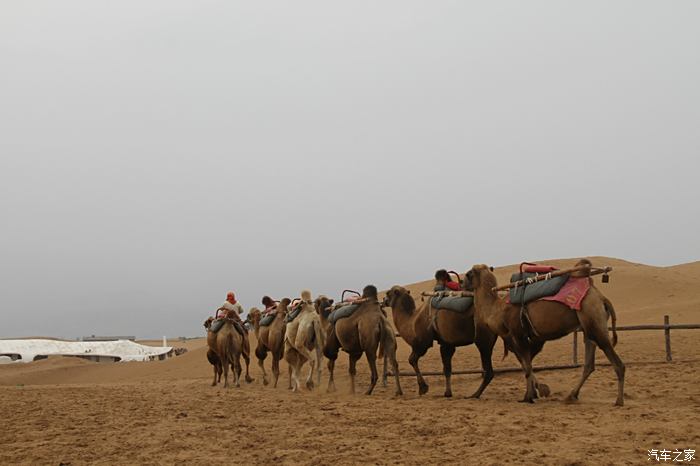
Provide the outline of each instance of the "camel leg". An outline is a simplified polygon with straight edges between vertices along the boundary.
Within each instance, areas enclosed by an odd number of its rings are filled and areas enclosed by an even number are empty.
[[[538,394],[545,398],[549,396],[551,392],[549,386],[546,384],[539,382],[535,374],[533,374],[534,385],[536,389],[536,399]],[[540,343],[535,343],[530,347],[531,361],[533,361],[536,356],[542,349],[544,345],[544,341]]]
[[[273,388],[276,388],[280,374],[279,364],[280,360],[278,356],[273,354],[272,366],[273,380]]]
[[[317,343],[315,349],[316,347],[316,358],[317,380],[317,385],[320,389],[321,385],[322,365],[323,360],[322,351],[322,350],[321,346]]]
[[[234,364],[232,368],[232,370],[234,374],[234,384],[236,388],[240,388],[240,382],[242,370],[242,365],[240,359],[240,355],[236,355],[235,357],[234,355]]]
[[[376,352],[369,350],[365,352],[368,363],[370,367],[371,375],[370,385],[365,393],[365,394],[370,396],[378,380],[378,374],[376,362]]]
[[[212,384],[212,386],[216,386],[217,382],[217,375],[219,378],[219,383],[220,381],[220,376],[219,372],[220,366],[219,366],[215,364],[213,366],[212,364],[214,374],[214,378]]]
[[[535,387],[536,381],[533,373],[531,356],[528,350],[525,350],[521,356],[521,364],[525,374],[526,384],[526,392],[524,398],[520,402],[534,403],[534,399],[537,398],[537,393]]]
[[[423,395],[427,393],[429,389],[428,385],[425,381],[418,365],[418,360],[428,351],[422,349],[412,348],[412,351],[409,357],[409,363],[412,367],[417,377],[417,381],[419,388],[419,395]]]
[[[264,359],[258,359],[258,364],[263,374],[263,385],[265,386],[269,384],[268,376],[265,369],[264,364]]]
[[[355,395],[355,384],[356,368],[356,364],[360,357],[361,357],[362,353],[357,354],[349,354],[349,372],[351,380],[351,389],[350,393]]]
[[[312,360],[309,360],[309,372],[306,381],[306,385],[307,389],[311,391],[314,387],[313,376],[315,368],[316,361],[314,359],[310,359]]]
[[[255,380],[254,379],[250,377],[249,373],[250,357],[244,353],[243,356],[246,368],[245,375],[245,382],[247,383],[251,383]]]
[[[222,364],[223,368],[224,376],[224,388],[229,388],[228,379],[229,366],[228,361],[224,364]]]
[[[293,369],[292,367],[288,365],[288,389],[291,390],[292,388],[292,377]]]
[[[385,350],[383,361],[382,383],[382,385],[385,389],[388,385],[387,376],[388,356],[387,352]]]
[[[392,370],[394,374],[395,380],[396,385],[395,396],[402,396],[403,392],[400,383],[400,379],[398,362],[396,356],[396,348],[393,348],[390,361],[392,366]]]
[[[616,401],[614,405],[617,406],[624,406],[624,386],[625,366],[613,347],[606,331],[603,335],[602,331],[596,342],[601,349],[603,351],[613,367],[616,373],[618,381],[618,393]]]
[[[455,347],[450,345],[444,344],[440,344],[440,350],[443,366],[443,372],[446,380],[445,397],[452,397],[451,381],[452,369],[452,358],[455,351]]]
[[[596,348],[595,343],[591,340],[585,337],[585,360],[582,375],[576,387],[569,394],[565,401],[569,404],[578,400],[580,390],[587,379],[595,369],[595,354]]]
[[[330,359],[329,357],[328,363],[329,377],[327,392],[332,392],[336,390],[335,384],[334,381],[334,374],[335,358]]]
[[[480,354],[481,363],[483,372],[481,384],[475,392],[467,398],[474,398],[478,399],[486,388],[494,378],[494,372],[492,364],[492,355],[494,346],[497,340],[497,336],[486,329],[479,328],[476,332],[477,336],[475,343]]]

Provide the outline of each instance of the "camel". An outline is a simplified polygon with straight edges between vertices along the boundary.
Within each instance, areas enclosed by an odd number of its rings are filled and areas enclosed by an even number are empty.
[[[214,386],[220,381],[223,368],[221,364],[221,359],[218,357],[216,352],[210,346],[210,350],[207,353],[207,359],[212,364],[214,371],[214,381],[211,386]],[[250,345],[247,333],[243,338],[243,343],[241,356],[243,357],[246,368],[245,379],[246,383],[250,383],[255,380],[249,375],[250,353]],[[209,317],[204,323],[204,327],[207,329],[208,333],[212,323],[215,319],[213,317]],[[233,367],[230,369],[234,370]]]
[[[263,374],[263,384],[268,386],[269,380],[264,365],[264,361],[267,357],[267,353],[270,352],[272,356],[273,387],[276,389],[280,373],[279,364],[284,355],[284,346],[286,327],[285,317],[288,306],[292,301],[288,298],[284,298],[277,306],[274,321],[268,326],[260,327],[261,313],[258,309],[252,309],[249,314],[253,322],[255,334],[258,342],[255,352],[258,362]],[[292,389],[291,378],[291,366],[289,369],[289,388]]]
[[[300,386],[299,377],[302,366],[308,361],[310,365],[310,370],[305,384],[310,391],[314,388],[313,373],[315,368],[317,375],[317,383],[320,387],[321,379],[321,373],[322,353],[325,337],[319,316],[315,310],[310,291],[304,290],[301,294],[301,310],[299,314],[292,322],[288,323],[285,336],[285,359],[292,369],[293,391],[297,392]],[[315,357],[311,354],[311,350],[315,350]]]
[[[207,337],[207,342],[209,349],[215,353],[218,358],[223,369],[224,379],[224,388],[228,388],[229,384],[228,380],[229,366],[233,369],[234,381],[235,387],[240,387],[240,377],[242,370],[240,359],[243,352],[244,338],[234,327],[233,323],[227,319],[217,333],[208,330]],[[215,369],[215,373],[214,386],[216,383],[216,365],[214,365]]]
[[[397,345],[393,328],[379,306],[376,287],[369,285],[363,290],[363,301],[352,315],[338,320],[334,325],[328,321],[332,300],[322,296],[316,300],[316,306],[327,336],[323,352],[328,359],[329,379],[327,391],[335,391],[334,374],[334,367],[340,348],[349,353],[349,372],[351,380],[351,393],[355,393],[356,364],[364,352],[370,367],[371,377],[370,385],[365,393],[367,395],[371,394],[378,380],[376,361],[378,348],[381,358],[385,355],[390,360],[396,383],[395,396],[403,395],[400,384],[398,365],[396,358],[396,349]]]
[[[611,302],[593,285],[593,280],[589,277],[591,287],[582,302],[580,311],[573,310],[559,302],[542,300],[530,302],[527,306],[529,319],[535,332],[528,332],[523,326],[520,316],[520,305],[508,304],[492,289],[497,286],[496,278],[488,266],[481,264],[473,267],[466,275],[466,279],[473,287],[475,291],[476,322],[487,327],[504,340],[507,349],[515,353],[524,371],[526,380],[526,390],[523,402],[533,403],[539,389],[545,397],[548,393],[548,387],[538,383],[532,371],[532,361],[542,348],[546,341],[558,339],[580,328],[584,332],[585,346],[585,361],[582,376],[565,401],[569,403],[576,402],[581,388],[595,368],[595,355],[596,345],[603,351],[614,368],[618,382],[618,391],[615,406],[623,406],[625,365],[614,350],[617,340],[615,311]],[[612,342],[608,334],[607,324],[608,317],[612,318]],[[590,261],[583,259],[576,266],[586,265],[590,266]]]
[[[480,354],[483,373],[481,385],[469,398],[479,398],[494,376],[492,364],[492,351],[497,338],[489,329],[483,326],[476,331],[473,305],[465,313],[446,310],[432,310],[435,315],[434,322],[431,314],[431,307],[429,298],[418,310],[409,290],[399,286],[394,286],[385,294],[384,305],[391,307],[393,320],[401,337],[411,346],[412,351],[409,357],[409,362],[415,371],[417,378],[419,396],[427,393],[429,388],[422,375],[418,363],[432,346],[434,341],[438,342],[443,365],[443,371],[445,378],[445,397],[452,397],[451,378],[453,356],[457,347],[475,344]]]

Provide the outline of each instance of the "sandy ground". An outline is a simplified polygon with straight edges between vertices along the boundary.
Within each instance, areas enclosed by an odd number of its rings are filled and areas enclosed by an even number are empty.
[[[612,368],[601,364],[584,387],[578,405],[564,405],[563,399],[579,377],[580,369],[541,372],[538,378],[552,387],[552,396],[533,405],[518,404],[525,388],[521,373],[499,374],[480,400],[465,399],[479,384],[479,375],[453,376],[454,399],[443,399],[444,378],[429,376],[430,393],[419,398],[414,377],[401,378],[405,396],[394,398],[393,379],[385,389],[379,385],[372,396],[348,395],[347,358],[342,354],[336,370],[338,391],[330,394],[322,390],[293,394],[287,390],[286,365],[278,389],[263,386],[257,364],[250,370],[256,381],[239,389],[210,388],[211,370],[206,360],[204,339],[169,343],[189,348],[188,353],[170,360],[146,363],[99,364],[72,358],[52,358],[31,364],[0,365],[0,426],[0,464],[298,464],[427,464],[440,463],[469,464],[649,464],[647,449],[700,449],[700,330],[672,331],[673,362],[666,364],[662,331],[621,332],[618,351],[627,365],[626,406],[614,409],[616,382]],[[610,285],[599,285],[616,304],[619,325],[662,322],[663,314],[670,314],[672,323],[700,323],[700,262],[665,269],[594,257],[596,265],[610,264],[615,267]],[[546,346],[536,365],[570,363],[572,338],[568,336]],[[475,347],[458,348],[454,361],[455,370],[480,367]],[[435,346],[422,361],[422,370],[440,370],[439,350]],[[512,367],[517,364],[513,355],[500,362],[502,344],[498,343],[494,360],[497,367]],[[407,344],[400,342],[399,360],[402,370],[409,370]],[[358,366],[360,391],[369,382],[365,361]],[[498,269],[501,280],[513,269]],[[413,285],[415,290],[426,289],[426,283]],[[605,357],[598,351],[597,362],[604,363]]]

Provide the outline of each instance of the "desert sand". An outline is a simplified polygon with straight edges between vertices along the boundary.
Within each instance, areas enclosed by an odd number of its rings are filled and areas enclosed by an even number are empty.
[[[393,398],[393,380],[386,389],[380,383],[372,396],[348,395],[347,356],[342,353],[336,369],[338,392],[325,393],[326,370],[322,390],[293,394],[287,390],[286,364],[277,389],[263,386],[256,362],[250,369],[255,381],[236,390],[210,386],[212,371],[205,357],[205,338],[169,343],[190,349],[186,354],[168,360],[145,363],[95,363],[73,358],[51,358],[33,363],[0,365],[0,420],[0,464],[378,464],[649,464],[647,449],[700,449],[700,330],[672,330],[673,362],[665,362],[663,331],[621,332],[617,350],[627,366],[625,407],[614,408],[616,379],[603,354],[597,351],[598,367],[582,390],[580,402],[569,406],[562,401],[579,377],[581,369],[546,371],[537,376],[552,388],[552,396],[533,405],[518,403],[525,389],[522,373],[498,374],[480,400],[465,399],[478,385],[480,375],[453,376],[454,399],[443,398],[443,377],[428,377],[430,393],[419,398],[414,377],[402,377],[404,397]],[[596,283],[615,304],[620,325],[662,323],[664,314],[670,315],[672,323],[700,323],[700,262],[670,267],[655,267],[593,256],[594,266],[613,265],[610,284]],[[569,364],[572,356],[572,336],[548,343],[534,364]],[[454,370],[479,368],[478,352],[472,346],[458,349],[453,362]],[[422,370],[441,370],[437,345],[422,360]],[[502,342],[498,341],[494,356],[495,367],[517,367],[513,354],[501,362]],[[399,363],[402,371],[409,371],[407,345],[399,338]],[[360,390],[368,383],[368,367],[363,359],[358,365]],[[504,282],[516,266],[496,268],[499,281]],[[540,261],[566,267],[574,264],[575,259]],[[417,292],[431,287],[431,280],[409,286]]]

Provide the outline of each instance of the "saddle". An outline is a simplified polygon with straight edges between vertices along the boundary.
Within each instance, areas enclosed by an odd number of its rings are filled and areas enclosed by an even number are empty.
[[[231,323],[236,330],[243,336],[246,337],[247,331],[240,321],[235,319],[227,318],[218,318],[213,320],[212,320],[208,329],[210,331],[213,333],[217,333],[224,325],[227,321]]]
[[[262,318],[259,323],[260,326],[263,327],[269,326],[274,320],[276,315],[276,313],[270,313]]]
[[[340,319],[349,317],[354,314],[354,313],[360,306],[360,304],[346,304],[332,311],[328,317],[329,322],[334,325]]]
[[[556,295],[571,277],[568,275],[559,276],[533,283],[511,288],[509,292],[509,300],[511,304],[525,304],[542,298]],[[513,274],[511,278],[511,283],[536,277],[541,273],[535,272],[525,272]],[[551,272],[553,270],[547,270],[545,273]]]
[[[463,313],[473,306],[474,298],[470,296],[469,297],[449,296],[446,294],[440,294],[442,295],[435,296],[431,298],[431,307],[436,310],[445,310]],[[441,286],[436,286],[433,290],[437,293],[444,291],[447,292],[448,290]]]
[[[301,303],[300,303],[295,306],[292,309],[285,317],[285,322],[288,323],[292,322],[299,315],[301,311],[302,307]]]
[[[533,278],[541,274],[546,274],[557,270],[555,267],[535,264],[527,264],[523,263],[520,268],[521,272],[512,275],[510,281],[513,283],[524,280],[525,284],[521,286],[511,288],[509,291],[508,302],[512,304],[520,304],[520,320],[521,324],[525,330],[526,337],[530,342],[533,336],[539,337],[531,321],[528,313],[527,304],[540,299],[555,296],[567,282],[570,277],[568,274],[555,277],[532,283],[527,283],[528,279]]]

